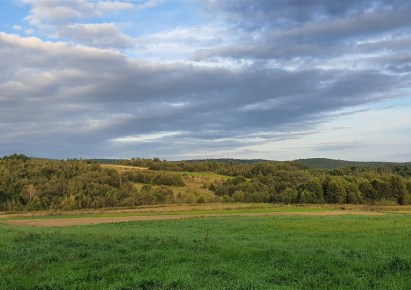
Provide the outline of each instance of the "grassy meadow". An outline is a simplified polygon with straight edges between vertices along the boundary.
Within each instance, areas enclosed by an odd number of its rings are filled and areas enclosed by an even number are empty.
[[[213,201],[215,197],[214,193],[210,190],[208,188],[207,184],[214,183],[219,184],[225,180],[232,178],[232,177],[211,172],[195,172],[181,171],[171,172],[172,173],[181,176],[185,186],[176,186],[168,185],[167,188],[171,190],[174,197],[178,196],[178,195],[182,196],[187,197],[187,195],[192,195],[191,199],[185,200],[185,202],[190,203],[195,202],[198,197],[202,196],[205,201]],[[156,171],[150,170],[146,167],[129,166],[110,164],[101,164],[101,168],[114,169],[121,174],[128,172],[133,172],[138,171],[149,172],[156,173],[154,172],[166,173],[170,173],[170,171]],[[140,192],[146,183],[132,182],[133,186]]]
[[[145,221],[121,223],[64,227],[30,227],[0,224],[0,289],[320,289],[411,289],[411,214],[389,213],[384,215],[298,216],[253,216],[203,217],[173,220]]]

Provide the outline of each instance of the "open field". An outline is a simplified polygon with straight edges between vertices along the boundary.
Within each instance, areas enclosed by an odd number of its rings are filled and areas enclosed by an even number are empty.
[[[411,214],[389,213],[360,215],[354,210],[298,211],[294,211],[279,211],[275,214],[268,215],[264,213],[257,216],[244,214],[233,216],[213,216],[190,218],[171,220],[143,220],[136,222],[65,227],[31,227],[0,224],[0,289],[274,289],[335,289],[411,289],[411,248],[409,244],[411,237]],[[145,218],[174,217],[158,212]],[[340,211],[352,214],[339,215]]]
[[[146,167],[131,166],[112,164],[98,164],[103,168],[114,169],[118,171],[123,171],[144,170],[156,172],[165,172],[182,175],[183,176],[187,176],[191,178],[199,178],[203,180],[212,181],[215,179],[220,179],[224,180],[233,177],[210,172],[200,172],[178,171],[156,171],[150,170]]]
[[[84,225],[127,222],[134,221],[165,220],[189,218],[216,217],[225,217],[236,216],[240,217],[261,216],[329,216],[352,215],[383,215],[384,213],[361,211],[318,211],[284,211],[258,212],[250,211],[246,213],[239,213],[235,211],[230,213],[219,213],[199,212],[197,213],[183,212],[179,214],[174,213],[166,215],[125,215],[99,216],[89,217],[51,218],[36,218],[14,219],[8,219],[3,221],[3,223],[14,225],[33,226],[58,227],[67,226]]]
[[[156,171],[150,170],[146,167],[128,166],[112,164],[100,164],[101,167],[105,168],[114,169],[121,173],[132,171],[146,171],[160,173],[176,174],[181,176],[185,186],[172,186],[168,185],[167,188],[172,190],[174,198],[178,195],[183,196],[187,194],[192,193],[197,196],[203,196],[204,199],[208,201],[213,200],[215,196],[213,192],[207,188],[210,183],[218,184],[225,180],[232,178],[232,177],[219,174],[211,172],[198,172],[178,171],[174,172],[166,171]],[[145,183],[131,182],[139,192],[145,184]]]
[[[24,212],[0,212],[0,219],[22,217],[63,217],[82,216],[86,215],[89,216],[114,215],[145,214],[168,213],[194,212],[205,211],[209,212],[212,211],[229,211],[236,210],[240,211],[247,210],[270,210],[274,209],[283,210],[308,210],[308,208],[319,208],[315,206],[303,207],[295,206],[275,205],[264,203],[211,203],[209,204],[182,204],[150,205],[127,208],[90,209],[66,211],[46,211]]]
[[[188,218],[213,217],[240,216],[322,216],[359,215],[382,215],[391,213],[404,214],[411,214],[410,206],[399,206],[389,207],[385,206],[373,207],[361,205],[333,205],[304,205],[296,206],[263,204],[223,203],[217,203],[215,204],[171,205],[149,206],[145,206],[127,209],[109,209],[63,212],[64,211],[49,212],[17,213],[6,213],[0,214],[0,223],[17,225],[40,226],[62,226],[85,225],[108,223],[116,223],[132,221],[164,220]]]
[[[148,170],[148,168],[146,167],[128,166],[124,165],[110,164],[98,164],[103,168],[114,169],[118,171],[122,171],[139,170]]]

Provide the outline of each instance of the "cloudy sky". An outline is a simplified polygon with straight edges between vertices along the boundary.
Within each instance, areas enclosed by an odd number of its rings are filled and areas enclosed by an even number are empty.
[[[355,0],[232,0],[141,0],[137,1],[49,0],[0,0],[0,156],[16,153],[49,158],[96,157],[107,158],[158,157],[170,160],[198,158],[260,158],[278,160],[318,157],[354,160],[411,161],[411,1]]]

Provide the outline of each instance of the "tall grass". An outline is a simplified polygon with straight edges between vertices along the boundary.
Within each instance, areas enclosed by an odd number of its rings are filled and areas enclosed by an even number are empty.
[[[0,224],[0,289],[274,289],[336,289],[411,289],[411,215],[396,214],[381,216],[323,216],[319,217],[301,216],[198,218],[167,221],[154,221],[61,228],[15,227]]]

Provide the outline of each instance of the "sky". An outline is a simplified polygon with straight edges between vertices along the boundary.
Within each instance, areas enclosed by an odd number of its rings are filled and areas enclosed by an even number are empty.
[[[259,0],[137,0],[96,1],[92,0],[1,0],[0,8],[0,156],[18,153],[30,156],[52,158],[108,158],[157,157],[169,160],[224,158],[287,160],[318,157],[362,161],[411,161],[411,1],[407,0]]]

